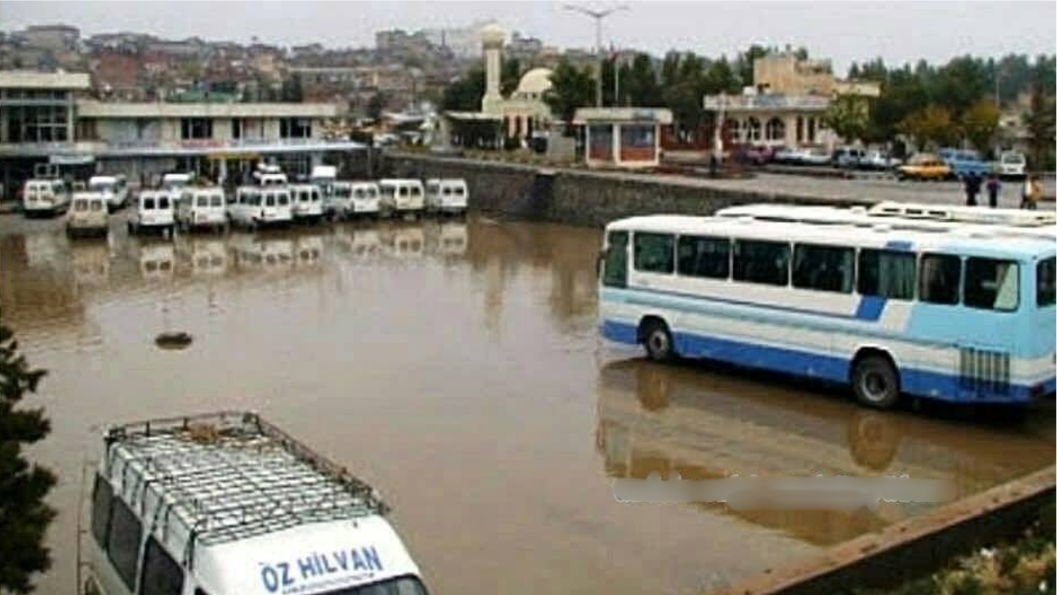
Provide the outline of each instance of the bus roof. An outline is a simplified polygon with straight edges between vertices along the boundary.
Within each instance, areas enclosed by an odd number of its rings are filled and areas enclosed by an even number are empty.
[[[944,251],[954,251],[971,255],[1021,259],[1028,259],[1051,255],[1057,251],[1053,233],[1040,230],[1035,233],[1018,232],[1011,228],[999,226],[989,227],[978,225],[929,225],[925,222],[905,222],[899,219],[834,217],[806,220],[779,220],[756,216],[733,216],[729,214],[722,216],[651,215],[622,219],[610,223],[606,230],[620,230],[665,233],[731,236],[744,239],[773,240],[781,239],[796,242],[871,247],[899,246],[906,249]]]
[[[276,534],[301,535],[296,530],[313,524],[365,519],[385,515],[389,509],[370,486],[252,413],[226,412],[207,415],[146,421],[108,428],[104,436],[107,447],[101,470],[114,487],[114,491],[139,512],[146,529],[157,538],[176,559],[189,566],[211,554],[201,550]]]

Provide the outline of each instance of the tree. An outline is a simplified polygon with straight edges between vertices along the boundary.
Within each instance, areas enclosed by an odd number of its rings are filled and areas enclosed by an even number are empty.
[[[474,66],[465,75],[447,86],[444,92],[441,104],[443,111],[478,111],[481,107],[481,99],[484,95],[486,84],[484,69],[480,66]]]
[[[747,51],[740,54],[737,59],[737,67],[739,82],[741,86],[754,86],[754,63],[756,59],[766,56],[769,52],[768,48],[754,43]]]
[[[369,118],[375,121],[377,121],[381,119],[383,111],[388,103],[388,98],[384,92],[378,92],[371,96],[370,100],[368,101],[367,112]]]
[[[290,77],[283,81],[281,95],[282,102],[303,102],[303,88],[301,74],[295,73]]]
[[[504,60],[501,70],[500,85],[501,95],[508,96],[516,90],[520,81],[521,73],[520,61],[515,58]]]
[[[660,107],[664,105],[663,99],[650,56],[642,53],[636,55],[626,75],[622,74],[621,81],[622,87],[626,89],[626,94],[630,105],[637,107]]]
[[[900,131],[912,137],[918,145],[922,146],[930,144],[945,146],[951,145],[956,139],[958,132],[949,110],[945,107],[932,104],[907,116],[899,125]]]
[[[823,117],[824,123],[846,142],[853,142],[861,140],[865,137],[869,124],[869,105],[866,98],[853,95],[841,95],[832,100]]]
[[[595,90],[594,78],[588,69],[579,69],[567,60],[563,58],[556,67],[551,77],[552,88],[545,93],[544,100],[548,105],[554,115],[567,124],[571,124],[576,108],[594,106]]]
[[[961,127],[964,135],[977,150],[983,153],[989,150],[999,124],[1000,112],[992,100],[981,99],[971,106],[962,117]]]
[[[1029,112],[1023,117],[1030,136],[1031,164],[1034,170],[1049,168],[1053,155],[1055,136],[1055,105],[1052,82],[1047,80],[1048,69],[1044,57],[1040,56],[1037,60],[1033,73],[1032,92]]]
[[[0,324],[0,591],[22,594],[32,592],[31,576],[49,569],[51,564],[50,551],[42,544],[47,528],[55,516],[55,511],[43,501],[57,480],[50,470],[27,461],[22,452],[22,447],[41,441],[50,431],[50,424],[42,409],[26,409],[17,407],[26,393],[36,393],[38,384],[45,374],[43,370],[32,369],[19,352],[11,330]]]

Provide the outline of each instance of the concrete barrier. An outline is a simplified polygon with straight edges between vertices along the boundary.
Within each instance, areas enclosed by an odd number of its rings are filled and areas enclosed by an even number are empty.
[[[929,514],[887,527],[879,533],[865,535],[830,549],[818,556],[777,570],[769,569],[760,575],[710,595],[828,595],[859,590],[892,588],[908,580],[933,573],[954,558],[1007,537],[1017,536],[1036,518],[1039,507],[1054,501],[1056,468],[1052,466],[1024,478],[1010,482],[945,506]]]

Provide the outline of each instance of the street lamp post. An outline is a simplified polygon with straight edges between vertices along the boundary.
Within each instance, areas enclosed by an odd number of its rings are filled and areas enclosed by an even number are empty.
[[[586,15],[594,19],[596,27],[596,42],[595,49],[597,61],[596,102],[596,107],[602,107],[603,103],[602,80],[602,20],[613,13],[624,10],[629,10],[628,5],[619,5],[607,9],[599,10],[590,9],[579,5],[565,4],[564,8],[568,10]]]

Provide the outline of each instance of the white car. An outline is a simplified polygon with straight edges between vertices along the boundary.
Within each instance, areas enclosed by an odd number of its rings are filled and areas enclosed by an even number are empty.
[[[821,166],[830,165],[832,162],[831,154],[823,148],[818,147],[809,149],[801,155],[799,162],[805,165]]]
[[[432,212],[443,214],[465,214],[467,208],[468,188],[464,179],[431,179],[426,182],[426,209]]]
[[[176,206],[176,220],[182,230],[187,231],[204,228],[225,230],[228,225],[228,216],[223,189],[219,187],[185,187],[182,192]]]
[[[292,214],[295,221],[318,222],[324,216],[324,210],[321,191],[318,186],[311,184],[297,184],[288,186],[292,203]]]
[[[74,194],[70,208],[67,213],[66,230],[68,236],[85,235],[107,235],[109,230],[109,215],[107,198],[103,194],[87,192],[79,192]]]
[[[865,169],[881,171],[893,170],[897,167],[902,164],[901,160],[879,150],[869,150],[861,160],[859,164],[860,168]]]
[[[25,184],[23,191],[23,212],[28,217],[39,215],[53,215],[64,212],[69,208],[71,192],[62,180],[52,179],[30,179]]]
[[[1021,179],[1026,176],[1026,168],[1027,164],[1025,154],[1015,151],[1005,151],[1000,155],[997,167],[997,172],[1000,177]]]
[[[136,234],[146,230],[171,231],[174,226],[174,205],[169,193],[165,191],[151,190],[145,190],[140,192],[136,202],[136,208],[129,218],[127,225],[129,233]]]

